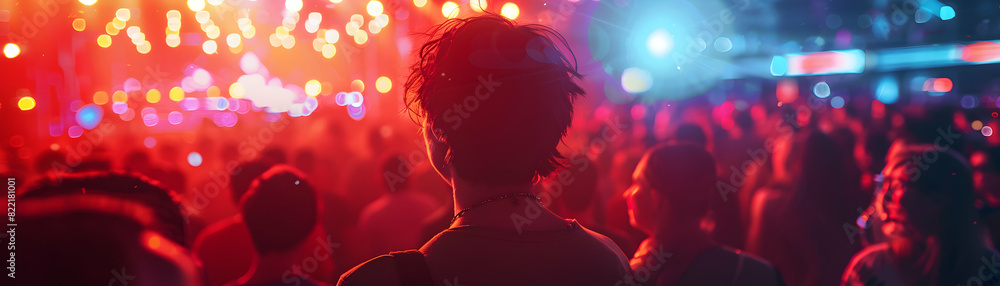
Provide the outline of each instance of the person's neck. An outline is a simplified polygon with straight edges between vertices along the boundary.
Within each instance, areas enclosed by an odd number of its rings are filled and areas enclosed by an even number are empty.
[[[255,257],[249,272],[239,279],[244,284],[273,282],[281,280],[283,275],[288,271],[294,271],[292,265],[296,263],[297,256],[294,250],[290,250],[282,253],[274,252],[264,254],[260,254]],[[293,273],[296,277],[299,274]]]
[[[526,184],[503,186],[495,186],[470,182],[459,178],[454,178],[453,181],[454,190],[453,195],[454,206],[456,214],[463,209],[470,207],[489,199],[494,198],[508,194],[517,193],[531,193],[531,184]],[[516,197],[520,199],[524,197]]]
[[[453,226],[466,225],[486,226],[504,230],[527,231],[555,229],[559,227],[564,227],[567,222],[547,209],[533,198],[523,196],[514,196],[479,205],[482,202],[509,194],[523,193],[532,194],[531,183],[506,186],[496,186],[471,182],[458,178],[452,178],[455,214],[459,214],[462,210],[469,209],[454,221]]]

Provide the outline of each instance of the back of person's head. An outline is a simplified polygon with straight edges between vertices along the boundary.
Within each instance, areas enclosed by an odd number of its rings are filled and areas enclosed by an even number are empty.
[[[230,187],[231,194],[233,199],[236,204],[239,204],[242,198],[247,192],[254,180],[270,168],[271,165],[258,161],[253,161],[240,164],[234,171],[232,175]]]
[[[679,126],[675,132],[674,140],[679,143],[689,143],[694,144],[700,146],[707,146],[707,137],[703,130],[696,125],[692,124],[684,124]]]
[[[418,49],[418,57],[406,83],[405,101],[409,110],[425,122],[425,130],[433,130],[431,135],[448,148],[445,159],[463,180],[490,185],[512,185],[525,184],[548,175],[560,165],[557,160],[563,157],[556,148],[571,123],[574,100],[585,92],[573,81],[582,77],[576,70],[575,58],[561,53],[559,43],[568,50],[565,40],[551,28],[534,24],[520,25],[499,15],[487,14],[482,16],[449,20],[429,31],[430,40]]]
[[[715,194],[716,166],[714,159],[703,147],[688,143],[659,145],[648,150],[643,159],[647,163],[644,176],[652,188],[667,199],[676,216],[693,217],[702,217],[707,213],[712,196]]]
[[[17,243],[17,279],[30,282],[24,284],[41,285],[201,285],[197,267],[185,249],[149,229],[154,222],[152,211],[147,207],[127,200],[94,194],[85,195],[77,194],[28,200],[19,203],[18,218],[20,228],[16,235]]]
[[[259,253],[264,254],[275,252],[282,253],[293,249],[302,243],[310,234],[316,226],[319,214],[319,207],[317,203],[317,196],[312,185],[307,181],[305,175],[287,165],[276,165],[260,176],[251,186],[249,191],[243,198],[240,204],[244,221],[250,234],[253,243]]]
[[[183,246],[187,246],[187,225],[181,210],[184,202],[181,195],[174,191],[167,188],[158,181],[152,180],[139,174],[132,174],[117,172],[86,172],[88,173],[68,174],[60,178],[43,179],[37,182],[22,195],[22,199],[29,200],[69,195],[81,194],[104,195],[128,200],[142,205],[151,208],[155,223],[151,225],[150,229],[157,232]]]

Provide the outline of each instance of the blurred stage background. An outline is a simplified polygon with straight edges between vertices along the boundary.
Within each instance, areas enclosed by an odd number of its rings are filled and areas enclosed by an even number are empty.
[[[549,24],[565,35],[575,54],[589,94],[580,104],[568,148],[593,152],[592,135],[610,125],[628,126],[629,137],[652,143],[668,137],[670,122],[698,115],[684,115],[683,105],[695,102],[712,107],[710,114],[700,115],[717,123],[723,131],[733,129],[735,114],[748,114],[760,120],[766,109],[787,104],[804,104],[819,112],[881,118],[892,110],[945,104],[965,110],[967,133],[979,136],[974,141],[1000,143],[993,133],[1000,101],[1000,1],[876,0],[871,1],[711,0],[686,1],[576,0],[256,0],[191,0],[185,1],[77,0],[4,1],[0,2],[0,43],[5,57],[0,58],[0,136],[4,146],[2,172],[31,174],[78,169],[92,159],[148,147],[160,163],[195,172],[206,172],[228,160],[253,158],[269,144],[370,156],[376,140],[400,150],[420,150],[415,127],[403,109],[401,87],[421,32],[445,19],[495,12],[523,23]],[[61,154],[47,161],[41,157],[52,150]],[[315,158],[339,161],[336,155],[322,155]],[[607,124],[620,116],[626,123]]]

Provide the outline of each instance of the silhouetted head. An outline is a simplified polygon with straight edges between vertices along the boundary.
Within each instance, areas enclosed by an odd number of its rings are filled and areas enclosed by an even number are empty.
[[[26,200],[31,200],[72,195],[84,195],[105,196],[124,199],[150,208],[154,221],[148,228],[159,233],[180,245],[187,246],[187,224],[182,213],[184,207],[182,196],[176,192],[167,188],[158,181],[151,180],[137,173],[128,174],[117,172],[88,172],[75,174],[66,174],[59,178],[48,178],[38,181],[19,198]]]
[[[317,224],[319,210],[317,196],[313,187],[299,171],[287,165],[276,165],[259,177],[251,186],[249,191],[243,198],[240,204],[244,221],[250,234],[252,241],[259,253],[264,254],[276,252],[281,253],[289,251],[301,244],[310,234]]]
[[[974,213],[973,202],[973,182],[970,168],[967,162],[953,151],[942,152],[931,146],[908,147],[897,153],[886,168],[880,207],[880,214],[886,221],[883,227],[884,232],[890,236],[919,240],[930,237],[939,237],[943,235],[956,234],[952,227],[971,226]]]
[[[639,163],[633,176],[633,184],[624,194],[629,207],[630,217],[632,225],[648,233],[655,230],[659,226],[667,223],[687,222],[685,223],[699,222],[707,214],[712,196],[717,194],[715,190],[716,170],[714,159],[703,147],[687,143],[688,144],[659,145],[647,151]]]
[[[423,123],[425,137],[434,167],[447,179],[453,170],[461,178],[471,182],[498,186],[528,184],[541,177],[547,176],[560,165],[557,160],[563,157],[556,148],[571,123],[574,99],[584,91],[573,81],[582,77],[576,70],[574,56],[564,56],[557,43],[568,48],[564,39],[552,29],[541,25],[519,25],[498,15],[488,14],[483,16],[449,20],[428,32],[430,38],[418,51],[418,58],[406,83],[405,101],[409,110]]]
[[[679,126],[675,133],[674,140],[679,143],[685,142],[694,144],[702,147],[707,146],[707,137],[703,130],[696,125],[692,124],[684,124]]]
[[[74,194],[19,201],[16,252],[17,279],[29,280],[31,285],[201,285],[198,268],[185,248],[149,229],[155,224],[153,209],[128,200],[96,194]]]

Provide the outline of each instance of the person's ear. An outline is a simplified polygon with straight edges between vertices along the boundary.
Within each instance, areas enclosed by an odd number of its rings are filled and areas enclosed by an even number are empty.
[[[431,164],[436,171],[441,175],[444,180],[452,185],[453,171],[450,165],[447,161],[447,157],[449,149],[446,143],[442,141],[443,135],[442,130],[431,128],[429,124],[425,124],[424,135],[425,143],[427,146],[427,153]]]

